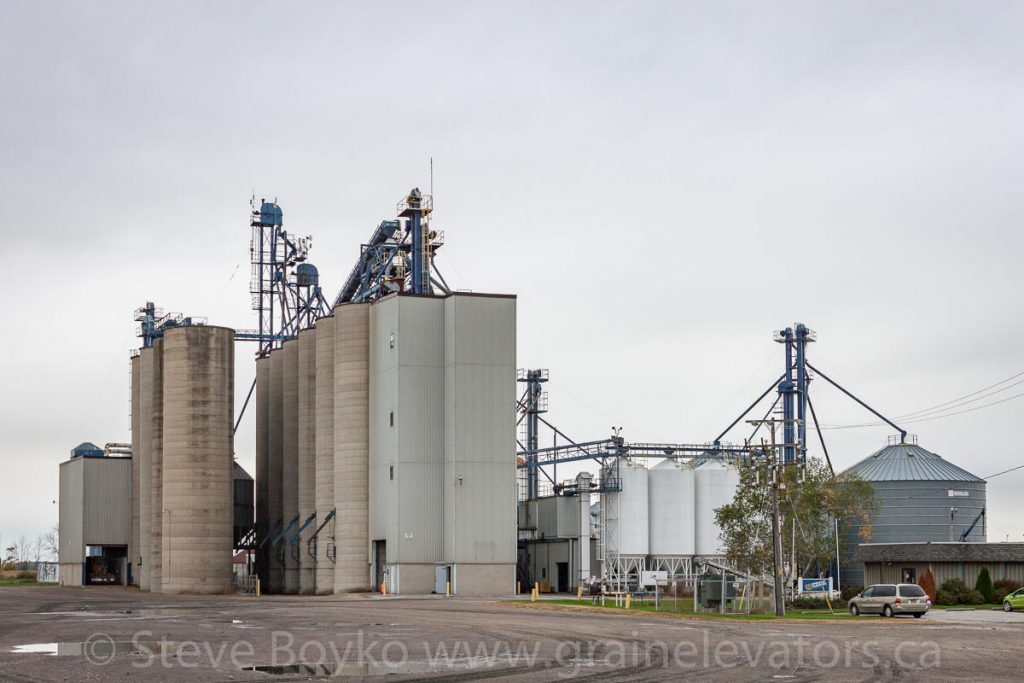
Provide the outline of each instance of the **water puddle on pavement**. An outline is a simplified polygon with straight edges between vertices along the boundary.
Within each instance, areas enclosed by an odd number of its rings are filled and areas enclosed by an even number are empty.
[[[427,662],[409,662],[404,664],[391,666],[383,664],[343,664],[339,666],[318,664],[260,665],[249,667],[245,669],[274,675],[283,675],[294,674],[318,677],[346,677],[383,676],[401,674],[428,673],[442,670],[444,667],[434,666]]]
[[[358,677],[387,676],[401,674],[421,674],[455,670],[465,670],[484,665],[472,659],[461,659],[447,665],[425,661],[409,661],[402,663],[387,664],[382,662],[344,663],[337,665],[313,664],[261,665],[246,667],[243,670],[279,675],[294,674],[317,677]]]
[[[491,669],[498,665],[515,666],[515,660],[500,655],[497,661],[475,657],[459,657],[445,663],[419,660],[388,664],[383,661],[351,661],[339,665],[329,664],[311,664],[267,665],[251,667],[245,667],[242,671],[253,671],[281,676],[292,674],[306,676],[334,678],[380,676],[393,676],[397,674],[430,674],[446,671],[481,669]]]
[[[16,654],[34,653],[39,654],[56,655],[58,650],[59,643],[35,643],[16,646],[11,649],[10,652]]]
[[[48,643],[33,643],[20,645],[12,647],[9,652],[13,654],[41,654],[49,656],[64,656],[77,657],[84,656],[97,660],[105,660],[115,655],[145,653],[144,648],[148,648],[149,652],[159,654],[176,652],[181,644],[165,641],[138,642],[124,641],[117,641],[110,639],[102,639],[91,641]]]

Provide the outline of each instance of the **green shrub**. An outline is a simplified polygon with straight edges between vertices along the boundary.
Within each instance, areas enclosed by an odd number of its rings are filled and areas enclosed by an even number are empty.
[[[969,589],[966,594],[966,595],[961,598],[961,604],[972,605],[979,605],[984,604],[986,600],[982,593],[975,589]]]
[[[987,603],[991,603],[994,599],[994,595],[993,586],[989,571],[987,567],[982,567],[977,578],[975,586],[975,590],[979,592]]]
[[[23,580],[35,580],[37,577],[37,571],[32,571],[26,570],[24,571],[19,571],[15,576],[15,578]]]
[[[957,604],[957,597],[943,589],[938,589],[935,604],[944,605],[953,605]]]
[[[843,588],[841,592],[842,600],[847,601],[857,595],[864,590],[864,585],[852,585]]]
[[[964,604],[973,604],[968,602],[970,590],[961,579],[957,578],[946,580],[940,587],[940,593],[946,593],[950,601],[937,600],[941,604],[951,605]]]
[[[811,597],[807,596],[801,596],[793,599],[788,605],[794,609],[827,609],[828,605],[824,598]],[[847,604],[846,599],[831,600],[832,609],[837,610],[842,610],[846,608]]]

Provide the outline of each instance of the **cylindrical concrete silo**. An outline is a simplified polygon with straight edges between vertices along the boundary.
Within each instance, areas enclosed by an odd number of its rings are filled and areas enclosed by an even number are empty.
[[[689,464],[667,459],[648,470],[648,487],[650,546],[649,552],[655,565],[678,566],[681,560],[692,557],[695,552],[695,496],[694,473]]]
[[[322,526],[335,505],[334,494],[334,355],[335,351],[334,326],[335,318],[331,316],[319,319],[316,324],[316,402],[315,449],[316,453],[315,472],[315,498],[318,528]],[[333,594],[335,567],[333,548],[334,544],[336,519],[331,519],[321,530],[315,542],[316,554],[316,594]]]
[[[150,578],[152,592],[161,592],[163,587],[162,572],[163,500],[163,431],[164,387],[163,338],[157,338],[153,344],[153,374],[152,385],[153,389],[152,428],[150,443],[150,472],[151,476],[150,499]]]
[[[299,523],[303,524],[315,511],[316,446],[315,441],[316,416],[316,331],[313,327],[299,331],[298,338],[298,501]],[[316,528],[315,522],[303,528],[297,543],[299,558],[299,592],[303,594],[315,594],[316,567],[314,559],[309,552],[309,542]]]
[[[255,536],[257,544],[263,541],[270,532],[269,487],[269,444],[268,440],[270,393],[270,358],[265,356],[256,359],[255,412],[255,425],[256,429],[255,440],[256,508],[255,512],[256,532]],[[257,547],[255,570],[262,584],[261,589],[269,590],[268,554],[264,548]]]
[[[981,515],[986,506],[986,481],[914,443],[891,443],[845,470],[840,476],[854,476],[871,484],[879,507],[870,522],[870,532],[865,531],[861,520],[842,520],[846,550],[842,564],[842,585],[860,585],[864,583],[863,564],[849,561],[858,543],[956,542],[963,540],[974,542],[986,542],[986,526]]]
[[[164,522],[162,572],[164,593],[223,593],[231,590],[232,570],[233,498],[233,419],[234,331],[228,328],[205,326],[188,326],[168,330],[164,337],[163,487]]]
[[[334,425],[335,453],[334,474],[335,504],[337,512],[335,593],[365,591],[371,582],[369,569],[369,304],[347,304],[335,308],[335,374]]]
[[[699,557],[720,557],[725,554],[715,514],[716,509],[732,502],[740,482],[740,475],[736,468],[720,459],[708,459],[697,463],[694,472],[695,496],[695,555]]]
[[[141,350],[139,358],[140,382],[139,429],[139,441],[138,454],[140,479],[137,491],[139,502],[139,532],[140,536],[138,552],[138,584],[142,590],[151,591],[151,510],[150,501],[152,490],[151,444],[152,438],[152,417],[154,397],[153,388],[153,375],[154,351],[150,346]]]
[[[133,356],[130,361],[131,385],[131,423],[132,467],[131,502],[131,522],[128,555],[129,570],[131,574],[131,585],[139,585],[139,561],[138,557],[140,544],[140,500],[139,496],[140,480],[140,409],[141,381],[140,356]]]
[[[284,553],[282,544],[271,545],[272,541],[283,531],[284,516],[283,505],[283,388],[284,354],[282,349],[276,349],[269,355],[270,365],[269,396],[267,437],[268,441],[268,510],[270,529],[267,533],[269,538],[262,549],[267,558],[268,572],[267,592],[281,594],[284,590]]]
[[[296,546],[288,543],[298,528],[299,521],[298,496],[298,341],[293,339],[285,342],[282,347],[283,362],[282,403],[282,488],[284,527],[288,530],[281,542],[284,554],[284,593],[295,594],[299,592],[299,563],[301,559]]]

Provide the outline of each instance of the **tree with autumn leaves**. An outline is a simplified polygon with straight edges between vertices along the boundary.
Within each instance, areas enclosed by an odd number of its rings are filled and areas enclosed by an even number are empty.
[[[839,539],[841,556],[849,555],[843,527],[858,527],[858,542],[868,542],[871,537],[871,521],[879,506],[871,484],[853,475],[834,475],[829,467],[819,458],[807,458],[802,482],[798,482],[796,467],[785,468],[779,501],[782,525],[783,554],[787,576],[792,568],[788,567],[792,557],[794,530],[796,564],[799,569],[817,564],[823,568],[834,558],[836,549],[835,520],[839,520]],[[751,471],[745,471],[732,502],[716,510],[716,517],[729,565],[759,575],[766,575],[772,572],[771,503],[770,488]]]

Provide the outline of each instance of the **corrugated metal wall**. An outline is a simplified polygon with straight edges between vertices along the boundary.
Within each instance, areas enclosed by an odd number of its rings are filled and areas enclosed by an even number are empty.
[[[61,463],[59,471],[59,561],[63,564],[84,562],[86,545],[128,546],[131,534],[131,496],[132,462],[131,458],[117,458],[113,457],[89,458],[80,457]]]
[[[871,482],[881,505],[879,512],[872,521],[872,543],[943,541],[957,540],[986,505],[986,488],[984,482]],[[972,532],[969,540],[976,542],[986,541],[983,526],[980,522]],[[950,537],[950,508],[957,509],[952,525],[954,538]]]
[[[128,545],[130,537],[131,505],[131,460],[127,458],[89,458],[84,460],[84,483],[85,489],[83,517],[83,544],[88,545]]]
[[[82,457],[61,463],[59,470],[59,563],[80,563],[84,561],[83,520],[84,467]]]
[[[936,542],[957,541],[986,505],[986,486],[983,482],[926,481],[872,482],[880,507],[871,524],[871,536],[867,540],[858,536],[860,525],[847,523],[844,531],[845,556],[842,568],[842,582],[850,584],[862,584],[866,579],[863,565],[849,560],[857,544],[866,542],[877,543]],[[975,542],[985,542],[986,536],[985,524],[979,522],[968,539]],[[950,508],[957,508],[951,530],[950,519]]]

